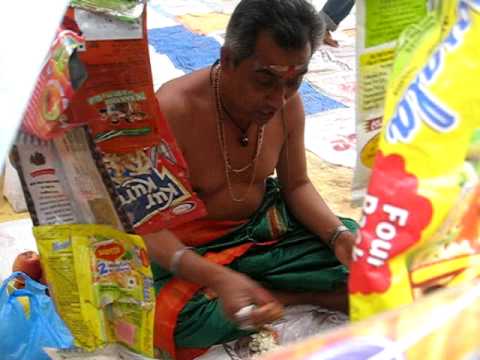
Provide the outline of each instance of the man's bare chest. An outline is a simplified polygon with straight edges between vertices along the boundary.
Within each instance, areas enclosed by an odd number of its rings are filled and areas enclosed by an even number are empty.
[[[278,161],[283,142],[282,134],[278,134],[275,127],[266,126],[264,131],[263,138],[258,137],[256,132],[252,131],[249,137],[249,146],[245,147],[240,144],[238,134],[232,131],[225,132],[224,143],[221,139],[216,126],[205,126],[202,132],[194,136],[190,136],[182,142],[184,149],[184,154],[189,168],[190,180],[194,189],[200,193],[211,194],[224,190],[227,185],[226,171],[229,171],[230,181],[235,184],[246,184],[250,182],[259,183],[273,173]]]

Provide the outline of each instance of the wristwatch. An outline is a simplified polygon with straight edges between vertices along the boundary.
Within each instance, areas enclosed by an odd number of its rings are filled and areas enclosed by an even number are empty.
[[[331,237],[328,241],[327,243],[328,247],[332,250],[334,250],[335,243],[339,236],[344,232],[350,232],[350,229],[344,225],[342,224],[336,227],[334,232]]]

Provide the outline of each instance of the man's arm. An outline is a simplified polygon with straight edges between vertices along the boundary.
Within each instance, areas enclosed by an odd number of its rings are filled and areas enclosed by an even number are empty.
[[[188,116],[188,105],[174,81],[166,82],[157,92],[156,96],[161,109],[173,132],[177,142],[184,154],[186,149],[181,145],[179,133],[187,130],[181,126],[186,121],[181,121],[183,117]],[[184,253],[179,260],[179,270],[178,276],[204,287],[215,288],[218,281],[225,276],[226,272],[222,267],[206,261],[201,257],[190,251]],[[171,269],[171,263],[175,253],[186,246],[172,233],[166,229],[158,233],[151,234],[144,236],[151,258],[160,264],[164,269]]]
[[[277,172],[284,198],[290,210],[297,219],[311,231],[319,236],[325,243],[334,235],[336,229],[341,223],[337,216],[332,212],[315,188],[308,177],[307,170],[304,140],[305,117],[302,102],[298,94],[286,106],[284,113],[287,124],[287,139],[283,146],[277,167]],[[351,255],[351,251],[355,238],[352,233],[346,232],[340,235],[335,243],[335,254],[342,263],[348,265]]]
[[[278,319],[282,316],[283,308],[269,292],[247,277],[226,267],[216,264],[205,259],[193,251],[184,251],[185,245],[168,229],[143,236],[146,244],[150,259],[158,263],[165,269],[171,269],[173,260],[178,250],[183,252],[175,267],[176,273],[175,275],[183,279],[214,291],[222,302],[223,309],[230,319],[235,320],[235,313],[242,308],[252,304],[260,306],[251,313],[250,321],[253,325],[260,326]]]
[[[186,251],[179,260],[177,266],[178,271],[176,275],[184,279],[197,284],[203,287],[207,287],[213,289],[217,287],[217,282],[224,277],[226,273],[226,269],[211,262],[204,260],[201,256],[197,255],[192,251]],[[162,230],[162,231],[143,236],[151,259],[159,264],[166,269],[170,269],[172,264],[172,260],[176,252],[186,247],[170,230]]]

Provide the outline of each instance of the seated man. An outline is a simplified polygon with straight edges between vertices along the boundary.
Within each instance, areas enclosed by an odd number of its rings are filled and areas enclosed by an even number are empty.
[[[157,300],[155,330],[155,344],[178,358],[187,358],[199,354],[194,350],[229,341],[249,333],[235,321],[235,314],[246,306],[257,305],[250,318],[250,324],[257,327],[281,317],[284,304],[314,304],[333,309],[347,311],[347,269],[355,236],[345,226],[355,230],[355,222],[344,218],[345,225],[330,211],[307,176],[304,142],[304,127],[305,117],[301,99],[297,91],[308,68],[310,58],[322,41],[323,24],[311,4],[305,0],[244,0],[239,3],[230,20],[218,63],[169,82],[159,89],[157,98],[189,166],[191,184],[207,207],[208,217],[145,236],[153,264]],[[278,179],[269,178],[276,171]]]

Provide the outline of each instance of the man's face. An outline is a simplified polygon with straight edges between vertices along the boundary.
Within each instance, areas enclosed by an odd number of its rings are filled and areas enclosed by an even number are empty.
[[[303,79],[303,75],[308,71],[308,65],[311,55],[311,50],[309,42],[303,49],[295,50],[286,50],[279,47],[268,33],[264,32],[259,34],[254,54],[236,66],[229,66],[226,70],[229,87],[234,93],[233,95],[238,115],[248,118],[260,125],[264,124],[270,120],[297,91]]]

